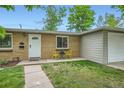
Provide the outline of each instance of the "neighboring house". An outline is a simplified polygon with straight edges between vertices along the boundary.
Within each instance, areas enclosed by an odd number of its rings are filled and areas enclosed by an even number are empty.
[[[114,62],[124,61],[124,29],[118,28],[111,28],[101,27],[103,28],[98,28],[90,31],[86,31],[81,33],[67,32],[60,32],[44,31],[28,29],[18,29],[6,28],[7,34],[5,39],[4,40],[0,40],[0,59],[12,60],[18,57],[19,59],[24,60],[28,60],[32,58],[50,59],[55,50],[59,51],[62,49],[66,50],[71,49],[73,52],[73,58],[80,57],[84,58],[88,60],[94,61],[100,63],[105,64],[109,63]]]

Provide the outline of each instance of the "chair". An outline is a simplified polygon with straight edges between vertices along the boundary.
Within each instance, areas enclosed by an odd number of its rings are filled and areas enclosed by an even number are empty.
[[[65,57],[68,58],[72,58],[72,50],[67,50],[65,53]]]
[[[60,58],[60,54],[55,51],[52,55],[52,59],[53,58],[57,59]]]

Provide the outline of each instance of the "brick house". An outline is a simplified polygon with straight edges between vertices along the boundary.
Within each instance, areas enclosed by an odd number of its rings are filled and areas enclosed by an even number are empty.
[[[14,58],[18,58],[22,60],[28,60],[33,57],[36,57],[42,59],[50,59],[53,52],[55,51],[66,50],[71,49],[73,52],[73,58],[80,57],[82,57],[88,60],[91,60],[100,63],[105,64],[113,62],[117,62],[124,61],[124,42],[123,44],[124,38],[124,29],[120,28],[111,28],[104,27],[100,28],[94,29],[90,31],[85,31],[81,33],[69,32],[65,32],[57,31],[59,32],[49,31],[44,31],[33,29],[22,29],[10,28],[6,28],[6,33],[7,31],[6,37],[2,40],[0,40],[0,59],[13,60]]]

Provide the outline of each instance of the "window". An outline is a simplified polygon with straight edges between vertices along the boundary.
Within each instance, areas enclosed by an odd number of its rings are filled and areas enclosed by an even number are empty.
[[[56,39],[57,40],[56,44],[57,42],[56,46],[57,44],[56,48],[61,49],[67,49],[68,47],[68,43],[69,39],[68,41],[68,36],[57,36]]]
[[[37,37],[32,37],[33,41],[34,40],[40,39]]]
[[[4,49],[5,47],[5,49],[12,48],[12,34],[7,34],[4,39],[0,39],[0,49]]]

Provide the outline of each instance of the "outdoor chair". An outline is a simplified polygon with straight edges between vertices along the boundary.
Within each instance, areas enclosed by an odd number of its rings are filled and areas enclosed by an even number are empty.
[[[60,58],[60,54],[55,51],[54,53],[53,51],[52,58],[59,59]]]
[[[65,53],[65,57],[68,58],[72,58],[72,50],[67,50]]]

